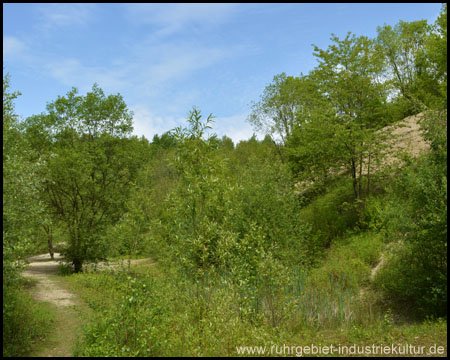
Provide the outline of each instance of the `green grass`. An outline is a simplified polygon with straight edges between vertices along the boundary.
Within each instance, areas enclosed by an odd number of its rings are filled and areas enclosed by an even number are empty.
[[[8,357],[25,356],[33,349],[44,341],[52,329],[52,325],[55,319],[55,312],[48,304],[35,302],[24,288],[33,286],[32,282],[27,281],[22,284],[3,288],[3,356]]]
[[[369,277],[371,267],[376,264],[384,245],[380,235],[373,233],[361,233],[343,239],[329,249],[322,265],[308,273],[300,271],[292,273],[290,285],[271,299],[262,296],[259,300],[262,305],[259,312],[248,312],[251,307],[246,307],[246,301],[257,301],[249,293],[247,298],[223,281],[213,279],[203,287],[165,273],[158,264],[151,267],[134,265],[130,274],[118,271],[110,272],[75,274],[65,278],[73,291],[81,295],[94,311],[91,321],[84,329],[85,339],[78,347],[74,355],[83,356],[237,356],[236,346],[267,346],[287,344],[301,346],[314,344],[331,345],[362,345],[411,344],[429,347],[434,344],[446,346],[446,322],[442,320],[428,321],[420,323],[400,323],[382,301],[382,297],[372,289]],[[269,311],[272,307],[279,316],[275,327],[271,321]]]
[[[329,289],[334,283],[338,282],[350,290],[357,290],[360,286],[368,284],[370,271],[378,262],[384,245],[382,237],[378,234],[370,232],[365,232],[343,238],[335,242],[328,251],[322,265],[320,267],[313,269],[307,281],[307,286],[312,286]]]

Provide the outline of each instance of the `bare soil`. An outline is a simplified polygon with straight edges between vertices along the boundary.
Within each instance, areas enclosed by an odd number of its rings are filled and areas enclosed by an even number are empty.
[[[32,290],[32,295],[35,300],[48,302],[57,306],[58,307],[76,305],[76,298],[75,294],[68,292],[66,289],[62,288],[60,284],[50,277],[50,275],[57,275],[59,270],[58,267],[58,261],[63,260],[59,253],[55,253],[54,260],[51,259],[49,254],[44,254],[31,257],[28,260],[30,263],[27,269],[23,272],[23,276],[36,280],[36,284]]]
[[[49,254],[44,254],[31,257],[28,259],[29,265],[23,273],[24,276],[34,280],[34,286],[29,289],[31,296],[37,301],[50,303],[55,312],[55,318],[53,333],[44,341],[39,348],[35,349],[31,355],[39,357],[71,357],[81,326],[81,320],[80,313],[86,311],[87,307],[76,295],[68,291],[57,276],[58,272],[58,261],[62,259],[59,253],[55,253],[55,260],[51,259]]]

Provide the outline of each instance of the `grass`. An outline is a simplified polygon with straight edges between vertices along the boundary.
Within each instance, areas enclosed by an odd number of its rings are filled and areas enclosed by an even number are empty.
[[[24,356],[29,354],[32,349],[41,345],[51,332],[52,326],[55,320],[55,311],[49,304],[35,302],[25,289],[33,286],[33,281],[25,281],[17,286],[3,287],[3,357]]]
[[[157,264],[153,267],[134,265],[131,273],[117,271],[111,272],[75,274],[65,278],[74,292],[79,293],[96,314],[89,325],[84,328],[86,336],[84,342],[79,344],[75,354],[81,356],[237,356],[236,346],[277,346],[288,345],[305,346],[313,344],[351,346],[355,344],[361,346],[407,344],[429,348],[435,344],[446,347],[446,322],[441,319],[416,323],[399,322],[382,298],[371,286],[370,269],[375,266],[385,245],[381,236],[375,233],[368,232],[352,235],[331,246],[322,264],[310,272],[294,271],[289,286],[272,298],[271,304],[264,298],[258,299],[264,305],[259,313],[245,312],[247,299],[223,282],[212,280],[203,288],[167,274]],[[271,305],[279,317],[275,327],[267,313]]]

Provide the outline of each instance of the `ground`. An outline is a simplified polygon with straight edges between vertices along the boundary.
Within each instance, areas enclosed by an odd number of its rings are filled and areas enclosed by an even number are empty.
[[[36,349],[32,352],[31,356],[48,357],[60,356],[63,357],[70,357],[77,341],[78,335],[82,333],[81,328],[84,319],[88,317],[91,310],[88,307],[77,295],[67,290],[66,284],[61,276],[58,276],[60,263],[63,259],[59,253],[54,253],[54,259],[47,253],[28,258],[29,264],[27,268],[23,273],[25,277],[31,279],[33,284],[29,289],[31,295],[37,302],[48,302],[55,312],[55,318],[54,329],[47,339]],[[120,266],[115,262],[107,264],[102,263],[96,266],[99,268],[112,267]],[[136,260],[131,260],[131,264],[144,264],[150,261],[149,259],[140,259]],[[122,264],[127,266],[127,259]]]
[[[67,357],[72,356],[72,350],[75,345],[77,338],[77,334],[81,334],[80,327],[81,329],[82,318],[81,314],[85,314],[89,311],[86,305],[82,302],[80,298],[66,289],[60,279],[56,276],[59,271],[58,266],[59,266],[58,260],[62,260],[59,254],[55,254],[55,258],[53,261],[48,254],[44,254],[31,257],[27,260],[31,263],[22,275],[33,280],[34,285],[30,289],[31,296],[37,301],[50,303],[55,312],[55,319],[54,328],[50,335],[38,348],[34,350],[31,356],[48,356],[52,357],[56,356]]]

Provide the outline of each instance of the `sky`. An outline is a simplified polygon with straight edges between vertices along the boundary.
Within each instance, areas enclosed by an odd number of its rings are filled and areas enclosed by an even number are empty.
[[[196,105],[205,118],[212,113],[215,118],[214,131],[220,137],[227,135],[236,143],[251,137],[254,131],[246,119],[251,111],[251,104],[258,101],[266,86],[270,84],[274,76],[283,72],[293,76],[307,73],[317,65],[312,44],[324,50],[329,46],[332,32],[342,39],[349,31],[358,36],[376,37],[376,26],[395,25],[399,20],[410,21],[424,19],[433,24],[441,9],[441,3],[357,4],[248,3],[118,4],[99,4],[85,3],[69,4],[3,3],[3,71],[10,74],[11,91],[18,90],[23,94],[15,101],[16,113],[23,118],[45,112],[47,103],[55,100],[75,87],[84,96],[96,82],[107,95],[120,93],[134,116],[134,134],[150,139],[185,123],[188,112]]]

